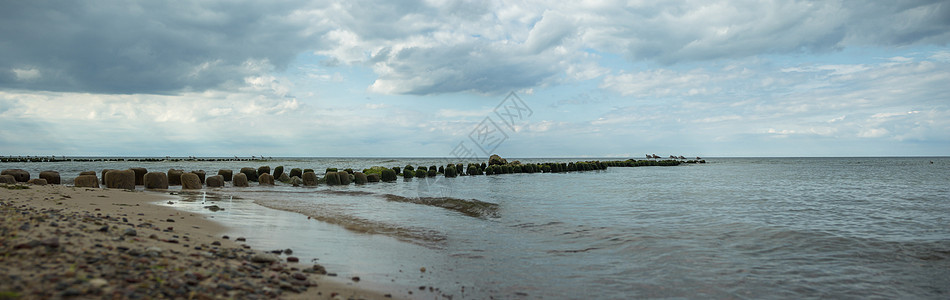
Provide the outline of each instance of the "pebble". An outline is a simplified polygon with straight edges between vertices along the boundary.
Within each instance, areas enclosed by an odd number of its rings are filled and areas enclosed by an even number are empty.
[[[290,256],[286,258],[287,262],[299,262],[299,258],[298,257]]]
[[[289,255],[293,254],[293,250],[289,248],[288,248],[284,250],[284,254]]]
[[[136,230],[131,228],[128,228],[123,231],[123,235],[128,236],[137,236],[137,232]]]
[[[256,254],[255,254],[250,257],[250,261],[256,263],[271,263],[276,262],[280,259],[278,257],[271,254],[262,253],[258,253]]]
[[[57,237],[51,237],[53,238],[48,238],[41,241],[41,245],[51,248],[59,248],[60,246],[59,238]]]
[[[88,282],[95,288],[101,288],[109,283],[108,282],[108,281],[104,279],[100,278],[94,278],[96,279],[92,279]]]

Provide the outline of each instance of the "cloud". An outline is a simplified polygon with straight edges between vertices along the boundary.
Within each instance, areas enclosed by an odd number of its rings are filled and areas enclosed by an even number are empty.
[[[0,88],[73,92],[110,93],[146,93],[165,94],[218,88],[231,83],[241,83],[244,77],[262,75],[267,72],[285,67],[298,54],[316,46],[314,36],[319,34],[319,24],[297,16],[297,9],[307,8],[303,3],[283,2],[277,3],[245,2],[241,3],[210,1],[190,3],[138,2],[109,1],[60,3],[40,1],[17,1],[0,3],[0,35],[5,39],[0,45],[0,70],[14,70],[9,73],[0,72]]]
[[[275,2],[241,2],[205,1],[193,3],[140,2],[52,3],[40,1],[17,1],[0,3],[0,32],[6,42],[0,45],[0,88],[73,92],[170,94],[240,86],[245,78],[263,76],[282,70],[302,52],[326,56],[325,66],[352,66],[369,68],[379,77],[367,88],[375,93],[423,95],[466,92],[497,94],[596,78],[613,72],[616,77],[631,76],[600,64],[601,54],[620,55],[634,62],[656,62],[667,65],[684,62],[737,59],[773,54],[830,52],[854,46],[946,45],[950,40],[950,5],[943,1],[898,1],[867,3],[847,0],[779,2],[741,1],[683,1],[633,2],[611,1],[572,3],[541,1],[406,1],[398,3],[383,1],[337,1],[320,3],[290,0]],[[716,91],[697,89],[700,94]]]

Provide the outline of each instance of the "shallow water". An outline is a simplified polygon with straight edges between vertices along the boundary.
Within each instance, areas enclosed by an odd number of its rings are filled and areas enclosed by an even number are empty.
[[[208,214],[233,228],[232,236],[245,236],[256,249],[292,248],[302,261],[316,260],[342,277],[361,276],[361,284],[401,291],[416,290],[414,297],[431,299],[432,295],[450,295],[457,298],[653,298],[948,298],[950,288],[950,158],[733,158],[709,160],[709,164],[668,167],[610,168],[604,171],[417,179],[361,186],[302,188],[289,186],[207,189],[204,200],[178,202],[174,206]],[[213,170],[257,165],[246,162],[177,163],[105,163],[2,164],[0,168],[49,169],[72,172],[139,166],[162,171],[172,168]],[[438,160],[342,159],[321,158],[263,162],[259,165],[324,169],[330,167],[363,169],[372,166],[445,165]],[[473,214],[415,201],[390,201],[394,199],[431,199],[441,197],[498,204],[492,214]],[[215,213],[201,207],[213,203],[226,209]],[[434,292],[419,292],[417,286],[435,287]],[[254,202],[286,211],[262,208]]]

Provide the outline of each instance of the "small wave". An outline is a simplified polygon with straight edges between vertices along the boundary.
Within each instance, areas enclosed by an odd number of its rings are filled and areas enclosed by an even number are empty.
[[[321,206],[309,206],[304,203],[284,200],[255,200],[254,203],[269,208],[299,213],[317,221],[340,226],[350,231],[361,233],[386,235],[400,240],[434,248],[441,248],[447,238],[444,234],[437,231],[422,228],[401,226],[384,222],[371,220],[343,213],[334,209]]]
[[[497,204],[471,199],[468,200],[448,197],[419,197],[413,198],[390,194],[385,194],[384,197],[387,201],[409,203],[439,207],[460,212],[466,215],[477,218],[494,217],[498,217],[499,204]]]

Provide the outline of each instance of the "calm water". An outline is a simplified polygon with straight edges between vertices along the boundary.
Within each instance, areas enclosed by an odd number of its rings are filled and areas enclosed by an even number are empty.
[[[613,168],[603,171],[545,174],[525,174],[425,179],[342,187],[293,188],[288,186],[209,189],[174,203],[174,207],[210,215],[233,228],[231,236],[245,236],[257,250],[292,248],[302,260],[319,262],[342,277],[361,276],[363,285],[387,289],[399,295],[430,299],[446,294],[456,299],[507,298],[820,298],[915,298],[948,299],[950,289],[950,158],[711,158],[708,164],[673,167]],[[80,171],[141,166],[153,171],[164,171],[171,167],[212,171],[262,165],[311,168],[423,165],[445,164],[441,161],[421,159],[352,159],[321,158],[260,162],[61,163],[1,164],[0,168],[25,168],[35,174],[44,169],[59,170],[68,181]],[[420,197],[446,197],[477,200],[497,204],[497,214],[467,215],[454,210],[421,204]],[[226,210],[213,212],[201,208],[212,203]],[[526,162],[579,160],[521,159]]]

